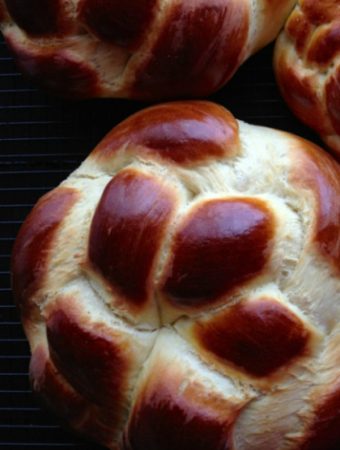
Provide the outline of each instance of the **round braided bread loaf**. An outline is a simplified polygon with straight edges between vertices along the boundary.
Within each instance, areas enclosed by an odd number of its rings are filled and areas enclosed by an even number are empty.
[[[107,96],[149,99],[170,97],[207,95],[224,84],[247,57],[276,37],[296,0],[130,0],[0,0],[0,19],[2,31],[22,70],[38,80],[44,85],[60,94],[80,97]]]
[[[277,41],[274,63],[277,79],[283,95],[288,104],[297,116],[308,125],[315,129],[327,144],[331,148],[340,156],[340,0],[300,0],[286,24],[285,29]]]
[[[12,266],[14,292],[32,352],[30,371],[33,388],[71,427],[110,448],[128,450],[330,450],[340,449],[340,275],[340,168],[323,150],[291,134],[238,122],[226,109],[206,101],[166,103],[137,113],[113,129],[80,166],[61,185],[40,199],[22,226],[14,246]]]

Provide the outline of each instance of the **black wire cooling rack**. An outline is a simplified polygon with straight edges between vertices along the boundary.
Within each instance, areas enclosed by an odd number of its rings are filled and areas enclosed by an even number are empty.
[[[117,123],[147,104],[118,100],[98,100],[78,102],[69,102],[56,99],[38,89],[19,73],[4,43],[0,38],[0,265],[0,449],[68,449],[97,450],[101,448],[81,441],[59,425],[58,419],[41,407],[30,389],[28,378],[29,348],[21,328],[20,319],[13,303],[10,285],[10,256],[13,243],[20,225],[38,198],[62,181],[80,163],[99,140]],[[228,86],[210,98],[230,109],[236,117],[252,123],[278,128],[293,132],[319,143],[315,135],[300,124],[290,113],[280,97],[272,70],[272,45],[249,60],[240,70]]]

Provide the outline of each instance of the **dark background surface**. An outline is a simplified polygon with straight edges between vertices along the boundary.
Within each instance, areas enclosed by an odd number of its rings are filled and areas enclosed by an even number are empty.
[[[4,43],[0,37],[0,240],[0,449],[65,449],[100,450],[93,444],[86,444],[62,428],[55,417],[44,410],[31,392],[28,380],[29,348],[21,328],[20,320],[12,300],[9,268],[11,248],[20,225],[39,197],[57,185],[83,160],[98,141],[117,123],[147,104],[118,100],[96,100],[73,103],[59,100],[39,90],[19,73]],[[298,122],[290,113],[280,97],[272,71],[272,45],[251,58],[224,89],[209,98],[229,108],[237,118],[256,124],[269,126],[293,132],[319,143],[317,137]]]

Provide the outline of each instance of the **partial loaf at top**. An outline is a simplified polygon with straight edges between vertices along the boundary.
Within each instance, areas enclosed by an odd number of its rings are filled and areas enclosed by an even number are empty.
[[[340,155],[340,0],[127,0],[0,0],[0,28],[20,68],[47,88],[62,96],[75,97],[120,97],[152,100],[170,98],[206,96],[224,85],[247,58],[276,37],[286,21],[286,26],[276,48],[275,64],[277,79],[284,97],[297,116],[318,132],[330,148]]]
[[[245,59],[276,37],[296,0],[130,0],[0,0],[0,19],[2,31],[21,69],[50,89],[64,96],[87,97],[99,97],[104,96],[146,99],[187,96],[204,96],[219,88],[226,83]]]

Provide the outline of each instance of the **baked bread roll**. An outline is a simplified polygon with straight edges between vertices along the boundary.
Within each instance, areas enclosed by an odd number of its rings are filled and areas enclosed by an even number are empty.
[[[315,129],[330,148],[340,157],[340,4],[339,0],[300,0],[286,24],[284,31],[277,40],[274,62],[277,80],[284,98],[295,114],[305,123]]]
[[[290,134],[237,121],[230,112],[212,102],[192,101],[159,105],[137,113],[113,129],[78,168],[61,185],[40,199],[22,226],[14,246],[12,263],[13,289],[32,352],[30,375],[33,388],[52,409],[77,431],[112,449],[135,450],[334,450],[340,448],[340,168],[329,156],[311,143]]]
[[[81,97],[124,97],[142,99],[174,98],[182,96],[204,96],[218,89],[229,79],[244,60],[276,37],[296,0],[132,0],[127,1],[109,0],[0,0],[0,16],[1,30],[21,69],[49,89],[64,96]]]

